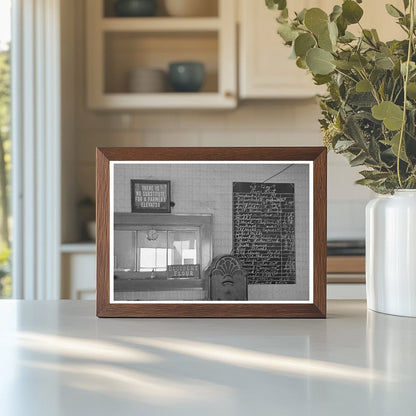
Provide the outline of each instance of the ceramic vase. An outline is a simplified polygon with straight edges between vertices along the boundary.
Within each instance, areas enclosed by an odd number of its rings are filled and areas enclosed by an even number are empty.
[[[398,190],[392,195],[379,197],[369,202],[366,208],[366,277],[367,305],[369,309],[388,314],[412,317],[416,317],[416,190]]]

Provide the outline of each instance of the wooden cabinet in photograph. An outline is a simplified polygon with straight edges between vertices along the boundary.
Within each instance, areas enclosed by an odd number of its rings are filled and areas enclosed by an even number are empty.
[[[226,0],[207,0],[218,4],[217,16],[185,17],[172,17],[163,12],[154,17],[115,17],[106,0],[88,0],[86,4],[87,18],[87,100],[89,109],[113,109],[206,108],[216,109],[237,107],[237,96],[236,5],[234,1]],[[170,62],[196,61],[204,64],[206,77],[200,92],[174,92],[169,83],[158,92],[130,92],[128,85],[128,76],[133,71],[154,70],[165,71],[166,77]]]

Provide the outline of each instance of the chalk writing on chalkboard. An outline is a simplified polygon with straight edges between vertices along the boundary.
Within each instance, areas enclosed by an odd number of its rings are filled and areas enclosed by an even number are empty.
[[[170,181],[147,180],[135,179],[131,181],[131,194],[132,212],[153,213],[160,212],[171,213],[170,194]]]
[[[295,214],[294,183],[269,183],[233,182],[233,253],[239,259],[247,273],[249,284],[296,284]]]

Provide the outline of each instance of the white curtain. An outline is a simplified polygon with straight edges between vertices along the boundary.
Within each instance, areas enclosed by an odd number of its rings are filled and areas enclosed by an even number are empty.
[[[13,168],[12,191],[13,235],[13,281],[15,298],[34,299],[58,299],[60,294],[60,149],[61,136],[60,119],[60,0],[12,0],[12,162]]]

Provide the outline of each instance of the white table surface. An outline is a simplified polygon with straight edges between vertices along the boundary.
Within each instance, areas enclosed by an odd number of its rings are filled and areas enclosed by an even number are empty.
[[[394,415],[403,416],[416,414],[416,319],[395,317],[367,311],[362,301],[329,301],[327,320],[125,319],[99,319],[95,317],[95,303],[84,301],[0,301],[0,416],[129,415],[283,415]]]

